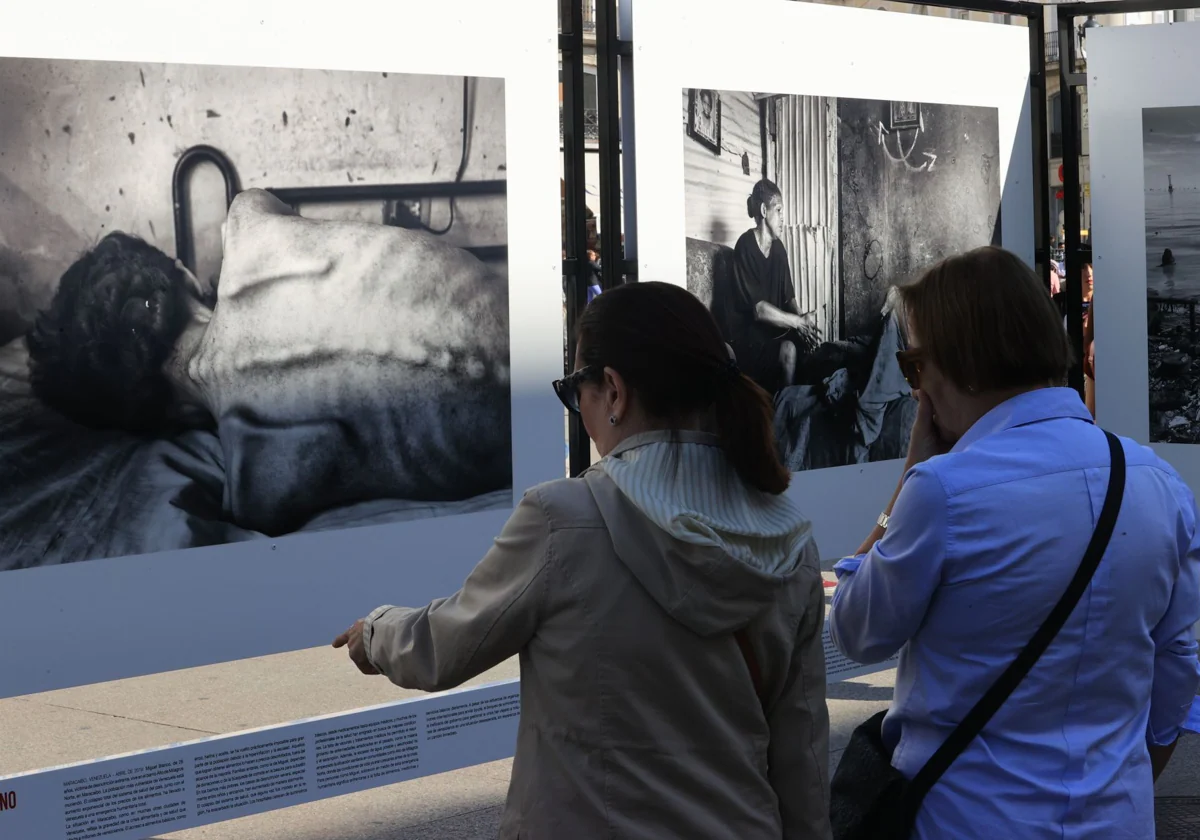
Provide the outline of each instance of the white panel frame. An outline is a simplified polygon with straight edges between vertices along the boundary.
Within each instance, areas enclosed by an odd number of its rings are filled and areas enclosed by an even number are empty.
[[[90,840],[73,835],[67,823],[67,808],[75,806],[64,798],[66,783],[110,776],[151,766],[175,765],[184,767],[184,789],[180,794],[151,798],[149,808],[183,801],[185,814],[168,825],[148,826],[104,835],[104,840],[142,840],[150,829],[158,833],[206,825],[508,758],[514,754],[518,719],[512,716],[471,726],[469,736],[433,741],[425,737],[427,714],[466,703],[481,705],[520,698],[519,680],[505,680],[476,687],[449,691],[341,713],[316,717],[99,759],[0,777],[0,836],[36,837],[40,840]],[[304,775],[305,790],[288,796],[206,815],[197,810],[196,757],[217,751],[251,749],[261,744],[303,738],[307,752]],[[315,738],[319,732],[364,726],[409,715],[417,715],[420,761],[416,766],[379,774],[352,783],[321,789],[315,785]],[[826,616],[822,633],[828,673],[827,684],[847,681],[897,667],[898,653],[882,662],[865,665],[848,660],[838,652],[832,640]],[[827,615],[833,592],[827,588],[824,602]],[[267,774],[267,760],[254,764]],[[16,808],[7,809],[9,795]]]
[[[548,384],[561,374],[561,255],[558,188],[561,157],[557,143],[557,21],[554,3],[533,4],[516,15],[512,6],[488,0],[380,3],[360,0],[302,6],[283,0],[222,0],[201,4],[162,3],[157,0],[59,0],[6,5],[0,30],[0,56],[156,62],[504,77],[506,89],[514,504],[525,487],[563,476],[562,409]],[[0,675],[0,698],[322,645],[383,599],[416,605],[457,590],[512,511],[502,510],[228,545],[0,573]]]
[[[775,0],[740,0],[734,13],[726,0],[644,0],[634,9],[638,167],[637,173],[639,280],[686,284],[686,259],[683,149],[680,135],[679,96],[687,87],[995,107],[999,111],[1003,246],[1034,265],[1034,181],[1028,29],[1021,27]],[[884,462],[796,473],[789,493],[815,525],[825,561],[852,554],[892,495],[900,475],[900,462]]]
[[[1200,105],[1194,82],[1200,72],[1199,23],[1170,24],[1099,28],[1088,31],[1088,68],[1093,262],[1098,292],[1093,303],[1096,333],[1096,418],[1109,430],[1149,445],[1150,426],[1147,327],[1143,129],[1143,109]],[[1200,445],[1152,444],[1151,448],[1177,470],[1194,492],[1200,487]]]
[[[46,840],[143,840],[148,836],[216,823],[506,758],[514,754],[516,727],[511,711],[520,698],[517,679],[485,685],[225,735],[0,778],[0,837]],[[304,756],[296,765],[298,788],[288,795],[207,813],[198,786],[198,760],[214,754],[254,749],[262,745],[295,740],[303,743]],[[336,730],[374,725],[416,716],[406,727],[405,746],[388,745],[372,731],[363,747],[417,747],[417,763],[334,786],[321,787],[317,771],[318,735]],[[85,828],[71,811],[92,803],[67,799],[69,785],[73,798],[80,783],[98,785],[82,794],[93,799],[110,791],[103,787],[136,776],[145,768],[158,768],[173,777],[167,794],[154,794],[144,801],[121,801],[153,786],[151,779],[117,795],[107,804],[118,812],[99,819],[115,820],[116,825]],[[430,733],[442,725],[428,716],[472,703],[472,708],[453,712],[462,722],[457,731]],[[280,770],[267,757],[245,765],[240,772],[266,779]],[[154,813],[139,818],[139,811],[181,804],[183,812],[167,821],[154,822]],[[240,789],[251,789],[256,779],[234,779]],[[474,709],[483,710],[474,723],[466,715]],[[505,717],[487,720],[497,714],[497,703]],[[120,829],[120,819],[135,827]]]
[[[0,621],[48,611],[61,626],[33,646],[11,646],[1,657],[26,666],[0,681],[0,697],[17,693],[12,689],[41,690],[172,669],[323,642],[388,586],[402,587],[407,603],[419,603],[456,588],[509,513],[498,512],[270,541],[248,556],[236,556],[243,546],[84,563],[71,567],[7,573],[0,588],[0,611],[33,597],[32,604]],[[554,138],[553,75],[542,72],[557,65],[553,33],[515,45],[492,37],[503,25],[502,4],[471,0],[407,15],[407,28],[388,31],[389,10],[372,8],[381,34],[354,41],[342,25],[353,17],[343,6],[326,20],[287,21],[285,4],[266,0],[240,4],[227,39],[196,18],[162,13],[151,0],[122,0],[130,14],[159,13],[143,17],[138,35],[176,23],[196,41],[218,46],[180,50],[140,47],[136,40],[109,39],[103,47],[84,43],[89,29],[102,33],[112,4],[96,19],[77,18],[66,37],[52,27],[48,12],[25,11],[0,38],[0,55],[299,66],[505,76],[510,140],[520,130],[522,146],[509,145],[509,216],[538,221],[510,242],[510,274],[526,272],[538,282],[511,289],[513,322],[523,316],[539,327],[534,336],[513,334],[515,488],[561,475],[561,410],[537,388],[558,374],[560,302],[541,287],[557,288],[560,274],[556,194],[557,160],[536,137]],[[49,840],[66,840],[64,782],[155,765],[181,764],[185,768],[186,817],[157,828],[146,826],[105,835],[108,840],[139,840],[149,831],[180,830],[510,757],[515,747],[516,719],[511,717],[472,727],[470,735],[432,745],[425,737],[425,716],[451,705],[519,697],[519,680],[502,682],[0,778],[0,792],[19,806],[0,815],[5,830]],[[420,718],[422,761],[415,767],[326,790],[314,790],[311,757],[305,771],[306,792],[211,815],[197,814],[194,761],[204,752],[250,748],[271,741],[302,738],[311,753],[316,733],[412,714]],[[894,667],[896,658],[865,667],[831,654],[831,683]],[[220,603],[222,631],[216,639],[176,593],[205,609]],[[333,587],[322,584],[319,567],[331,556],[356,567]],[[116,630],[126,653],[81,667],[79,651],[94,656]],[[70,640],[71,670],[46,670],[42,658]],[[127,625],[98,609],[96,603],[130,608]],[[441,41],[425,36],[429,31],[453,33],[455,49],[439,52]],[[258,631],[248,650],[237,636],[249,623]],[[623,62],[624,94],[630,94],[631,62]],[[408,51],[401,67],[390,59],[397,45]],[[622,20],[623,39],[631,35],[627,2]],[[823,633],[827,652],[834,651],[826,621]],[[553,346],[542,328],[553,324]],[[60,607],[47,608],[49,597],[58,596]],[[442,562],[434,569],[425,560],[432,555]],[[235,569],[240,589],[228,586]],[[137,603],[149,594],[163,602]],[[273,48],[259,51],[260,37]],[[407,550],[394,557],[397,541]],[[539,130],[521,131],[522,121]],[[345,48],[333,46],[345,34]]]

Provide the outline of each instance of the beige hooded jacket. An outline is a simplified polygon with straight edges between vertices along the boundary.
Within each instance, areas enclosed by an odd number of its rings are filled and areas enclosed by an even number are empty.
[[[363,637],[372,663],[398,686],[429,691],[448,690],[519,653],[521,714],[509,795],[500,833],[501,840],[672,840],[828,840],[828,720],[822,635],[824,600],[818,555],[809,524],[784,498],[755,492],[739,480],[713,437],[688,432],[677,446],[663,433],[632,438],[579,478],[552,481],[528,491],[492,547],[455,595],[420,608],[381,607],[368,616]],[[765,691],[761,704],[745,658],[733,634],[746,627]]]

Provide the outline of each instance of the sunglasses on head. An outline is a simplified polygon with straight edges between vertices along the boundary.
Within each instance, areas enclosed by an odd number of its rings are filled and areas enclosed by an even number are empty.
[[[580,411],[579,402],[579,386],[584,382],[595,378],[595,370],[588,365],[575,371],[569,375],[552,383],[555,393],[566,408],[577,415]]]
[[[903,376],[914,391],[920,391],[921,357],[920,350],[911,349],[897,352],[896,358]]]

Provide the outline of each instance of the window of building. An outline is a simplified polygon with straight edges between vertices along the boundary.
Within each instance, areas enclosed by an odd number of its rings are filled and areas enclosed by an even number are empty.
[[[583,85],[584,130],[585,142],[597,141],[599,134],[598,111],[598,95],[596,67],[584,66]],[[560,64],[559,70],[560,100],[561,99],[564,81],[563,69]],[[562,131],[562,123],[563,115],[561,110],[564,103],[560,103],[560,136]]]
[[[1061,158],[1063,154],[1062,129],[1062,101],[1060,93],[1056,93],[1051,96],[1049,101],[1050,117],[1050,157],[1055,158]]]

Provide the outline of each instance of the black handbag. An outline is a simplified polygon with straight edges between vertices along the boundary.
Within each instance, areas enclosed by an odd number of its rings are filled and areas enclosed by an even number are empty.
[[[927,793],[1000,708],[1052,642],[1086,590],[1110,542],[1123,499],[1125,484],[1125,459],[1122,445],[1114,435],[1105,431],[1111,454],[1111,470],[1107,493],[1096,527],[1083,559],[1067,589],[1024,649],[987,691],[911,781],[892,766],[890,753],[882,740],[882,725],[886,712],[876,714],[854,731],[831,783],[831,819],[834,840],[910,840],[917,814]]]

